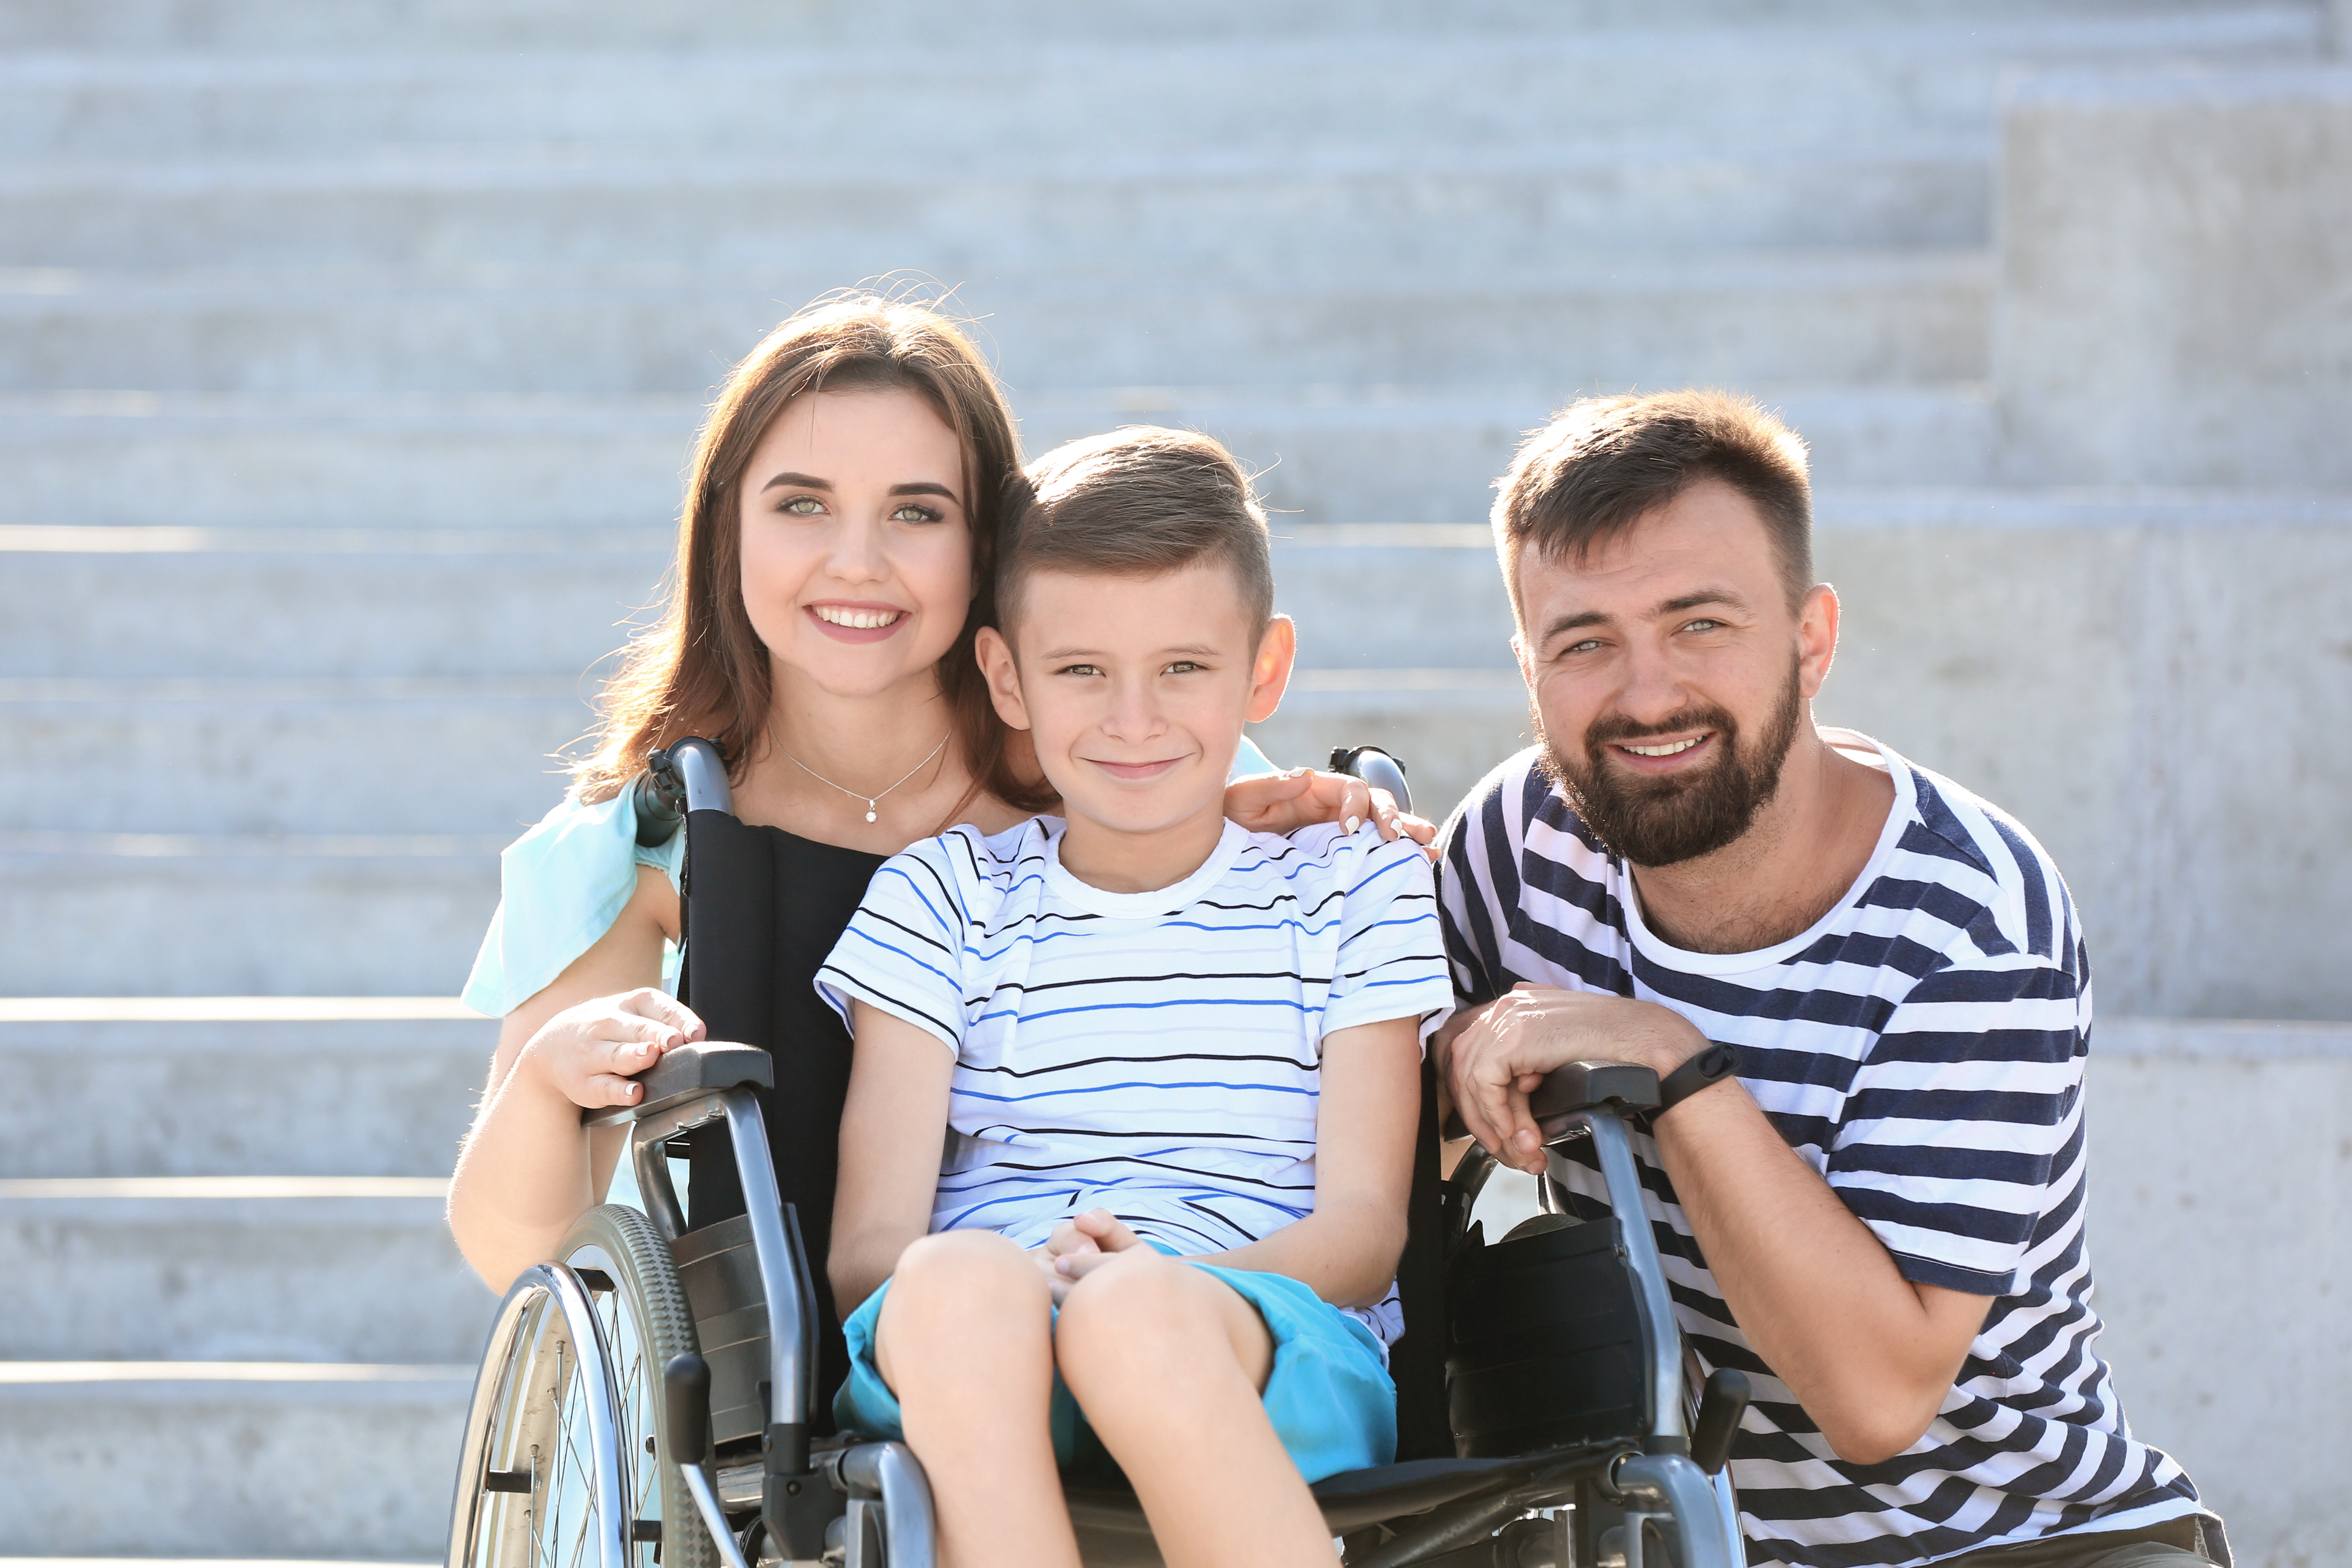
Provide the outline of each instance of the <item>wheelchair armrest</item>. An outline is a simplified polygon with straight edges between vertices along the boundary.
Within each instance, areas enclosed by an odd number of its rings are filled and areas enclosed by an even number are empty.
[[[692,1099],[741,1086],[773,1088],[773,1064],[769,1053],[755,1047],[731,1043],[707,1042],[673,1047],[636,1079],[644,1087],[644,1097],[636,1105],[583,1110],[583,1121],[595,1126],[632,1121]]]
[[[1583,1060],[1565,1064],[1549,1073],[1529,1097],[1529,1111],[1548,1137],[1559,1131],[1570,1115],[1584,1110],[1607,1110],[1622,1116],[1654,1110],[1660,1103],[1659,1079],[1652,1068],[1639,1064],[1601,1060]]]

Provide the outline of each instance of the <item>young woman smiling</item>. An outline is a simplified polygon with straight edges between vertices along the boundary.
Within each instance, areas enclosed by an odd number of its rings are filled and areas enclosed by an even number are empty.
[[[580,1215],[602,1199],[623,1142],[619,1130],[583,1132],[580,1109],[633,1102],[636,1075],[669,1047],[701,1037],[701,1023],[661,988],[677,953],[683,835],[640,848],[630,784],[652,751],[693,734],[716,739],[727,756],[736,816],[767,834],[794,910],[794,937],[778,953],[777,994],[793,1007],[792,1037],[836,1052],[845,1075],[851,1041],[812,983],[883,858],[960,822],[994,833],[1055,804],[1024,742],[996,717],[972,649],[988,621],[1001,499],[1021,463],[1013,420],[987,365],[954,325],[921,305],[854,297],[816,306],[782,323],[732,372],[702,431],[689,474],[667,611],[606,689],[598,749],[577,769],[570,795],[502,857],[503,897],[463,996],[469,1006],[504,1020],[487,1087],[449,1189],[449,1221],[462,1253],[494,1289],[550,1255]],[[1400,819],[1357,781],[1302,771],[1278,774],[1248,747],[1225,807],[1243,826],[1272,832],[1351,816],[1374,816],[1392,837]],[[800,1146],[819,1136],[829,1165],[833,1128],[798,1130]],[[773,1136],[780,1160],[794,1139]]]

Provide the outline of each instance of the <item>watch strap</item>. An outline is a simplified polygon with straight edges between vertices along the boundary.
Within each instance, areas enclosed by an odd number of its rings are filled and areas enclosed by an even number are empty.
[[[1660,1081],[1660,1100],[1654,1116],[1663,1114],[1683,1100],[1737,1071],[1738,1055],[1735,1046],[1723,1042],[1712,1042]]]

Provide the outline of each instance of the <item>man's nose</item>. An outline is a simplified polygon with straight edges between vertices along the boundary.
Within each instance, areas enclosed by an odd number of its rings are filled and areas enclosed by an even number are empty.
[[[1690,697],[1677,668],[1663,650],[1637,647],[1628,652],[1623,668],[1624,679],[1614,706],[1636,722],[1653,723],[1664,721],[1686,707]]]

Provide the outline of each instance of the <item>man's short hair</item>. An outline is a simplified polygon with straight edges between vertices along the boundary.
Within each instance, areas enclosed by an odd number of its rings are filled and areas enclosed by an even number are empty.
[[[1492,516],[1498,554],[1516,605],[1517,560],[1530,543],[1547,558],[1576,560],[1629,531],[1635,522],[1700,482],[1716,479],[1732,487],[1754,504],[1769,535],[1792,610],[1813,584],[1809,471],[1805,446],[1794,432],[1751,399],[1712,391],[1688,391],[1591,398],[1572,405],[1524,441],[1501,481]]]
[[[995,592],[1001,628],[1010,637],[1021,608],[1021,588],[1031,574],[1043,571],[1135,577],[1154,577],[1207,561],[1222,562],[1233,570],[1254,644],[1272,617],[1274,587],[1267,522],[1246,474],[1221,443],[1195,432],[1137,426],[1065,444],[1035,460],[1022,478],[1000,548]]]

